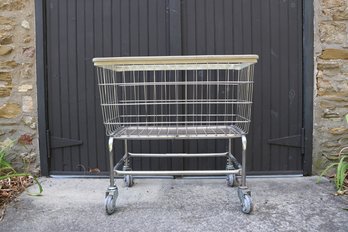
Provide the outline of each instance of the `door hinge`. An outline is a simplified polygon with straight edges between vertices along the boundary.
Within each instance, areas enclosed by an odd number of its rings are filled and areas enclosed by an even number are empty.
[[[51,156],[51,151],[50,136],[50,131],[48,130],[46,130],[46,143],[47,157],[50,158]]]
[[[72,139],[68,138],[64,138],[52,136],[50,136],[50,141],[51,149],[67,147],[82,145],[80,144],[84,143],[80,140]]]
[[[268,142],[269,144],[274,145],[285,146],[301,148],[301,154],[304,154],[304,140],[305,136],[304,132],[304,128],[301,128],[301,133],[297,135],[288,136],[284,137],[278,138],[269,139]]]
[[[305,153],[305,128],[301,128],[301,144],[302,142],[301,147],[301,154],[304,155]]]
[[[82,144],[84,143],[80,140],[67,138],[63,138],[54,136],[51,136],[51,134],[49,130],[46,130],[47,145],[47,149],[50,157],[50,153],[51,149],[67,147],[73,146],[77,146]]]

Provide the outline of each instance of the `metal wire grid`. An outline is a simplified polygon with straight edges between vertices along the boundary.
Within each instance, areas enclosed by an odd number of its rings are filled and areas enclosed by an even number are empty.
[[[172,138],[206,138],[217,137],[221,138],[238,137],[248,133],[249,129],[252,101],[254,64],[250,63],[224,64],[215,63],[197,64],[144,65],[104,65],[97,68],[98,83],[104,124],[107,136],[122,138],[138,139],[161,138],[165,139]]]

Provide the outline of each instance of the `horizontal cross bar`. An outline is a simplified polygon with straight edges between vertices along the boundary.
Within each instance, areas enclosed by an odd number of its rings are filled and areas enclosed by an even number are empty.
[[[224,153],[165,153],[161,154],[149,153],[129,153],[128,152],[129,156],[136,157],[152,157],[156,158],[177,157],[183,157],[181,158],[190,157],[221,157],[226,156],[229,154],[226,152]]]
[[[170,176],[189,175],[193,175],[191,176],[198,175],[213,175],[217,176],[221,175],[234,174],[240,175],[241,171],[241,169],[238,169],[234,170],[207,170],[187,171],[183,171],[179,170],[175,171],[124,171],[114,170],[115,174],[118,175],[126,175],[143,176],[141,175],[148,176]]]

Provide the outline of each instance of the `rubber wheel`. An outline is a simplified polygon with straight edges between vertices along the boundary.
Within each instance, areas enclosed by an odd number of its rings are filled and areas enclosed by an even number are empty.
[[[115,212],[116,206],[116,200],[115,202],[112,195],[108,195],[105,199],[105,203],[106,213],[109,215],[113,214]]]
[[[227,186],[231,187],[235,186],[236,179],[236,175],[234,174],[228,174],[226,178],[226,180]]]
[[[241,207],[242,212],[246,214],[250,214],[251,213],[253,209],[253,205],[252,201],[251,196],[250,196],[246,194],[245,194],[242,201],[242,209]]]
[[[124,178],[125,186],[128,187],[132,187],[134,183],[133,180],[133,176],[131,175],[125,175]]]

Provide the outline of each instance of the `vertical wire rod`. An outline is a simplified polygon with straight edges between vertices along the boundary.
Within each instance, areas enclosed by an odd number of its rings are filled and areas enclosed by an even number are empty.
[[[187,70],[185,70],[185,112],[184,110],[185,114],[185,125],[186,135],[187,133],[187,117],[188,111],[186,110],[188,110],[187,106],[188,98],[188,92],[186,91],[188,91],[187,87],[188,89],[187,83],[188,79],[187,81]]]
[[[177,128],[176,126],[177,133],[178,135],[179,128],[179,124],[178,117],[179,111],[178,113],[179,109],[179,104],[176,104],[176,118]],[[178,85],[175,85],[175,99],[178,100]],[[177,84],[177,70],[175,70],[175,81]]]
[[[136,91],[136,87],[135,82],[136,84],[135,77],[135,71],[133,71],[132,74],[134,86],[133,87],[133,92],[134,90],[133,94],[134,94],[133,98],[136,102],[138,99]],[[138,104],[137,106],[133,107],[135,108],[134,111],[136,108],[136,115],[139,115],[136,118],[136,125],[138,131],[139,125],[139,116],[140,114],[138,110],[139,106]]]
[[[196,102],[197,102],[198,96],[198,84],[197,86],[198,79],[197,81],[198,75],[197,70],[195,70],[194,75],[196,83],[195,86],[194,100],[195,104],[193,107],[193,115],[195,115],[195,108],[198,107]],[[195,118],[192,120],[197,121],[198,117],[197,119],[197,116],[192,116]],[[195,133],[197,136],[197,127],[195,127]],[[198,112],[198,108],[196,110],[197,114]]]
[[[127,99],[126,87],[124,85],[123,90],[123,94],[124,100],[128,100]],[[125,106],[123,106],[123,113],[124,115],[128,115],[127,112],[127,107]],[[125,76],[125,71],[123,71],[122,74],[123,79],[123,83],[126,83]],[[126,116],[123,120],[127,123],[128,123],[128,119]],[[127,129],[126,132],[127,133],[128,133]]]
[[[147,103],[147,86],[145,84],[147,81],[147,71],[143,71],[143,75],[144,89],[144,97],[145,103]],[[148,109],[147,104],[145,104],[145,116],[146,123],[145,125],[147,130],[148,128]]]

